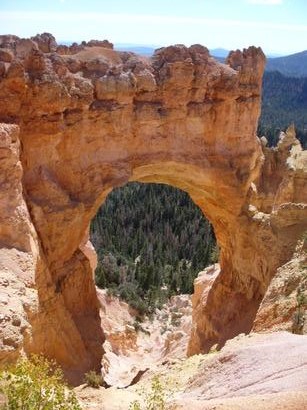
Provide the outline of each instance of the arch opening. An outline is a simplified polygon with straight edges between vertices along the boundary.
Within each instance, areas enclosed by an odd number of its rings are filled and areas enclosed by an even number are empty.
[[[182,191],[166,185],[158,184],[130,183],[110,193],[92,221],[90,238],[98,256],[98,261],[95,278],[97,286],[101,288],[109,288],[109,292],[122,298],[139,310],[140,314],[150,313],[157,307],[161,307],[171,296],[179,294],[191,294],[193,290],[193,282],[198,273],[211,263],[217,262],[217,252],[214,231],[208,220],[204,218],[199,208],[194,205],[188,195]]]
[[[112,191],[99,209],[91,224],[90,239],[96,251],[98,259],[95,274],[102,326],[105,331],[106,341],[104,345],[105,352],[102,362],[103,377],[107,384],[119,387],[127,386],[139,373],[151,365],[155,365],[174,358],[178,359],[186,356],[191,327],[192,315],[191,295],[194,289],[193,284],[195,278],[201,270],[213,262],[212,257],[216,257],[216,243],[214,233],[209,221],[205,219],[200,209],[192,202],[187,193],[164,184],[140,183],[133,182]]]

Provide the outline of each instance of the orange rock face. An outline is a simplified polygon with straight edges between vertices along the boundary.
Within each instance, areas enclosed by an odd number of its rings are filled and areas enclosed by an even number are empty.
[[[307,263],[307,237],[304,241],[300,241],[294,254],[291,260],[284,265],[278,268],[277,273],[272,280],[258,311],[254,322],[253,331],[260,332],[268,332],[283,330],[294,333],[301,334],[307,334],[307,277],[306,273]]]
[[[241,331],[245,333],[249,331],[254,320],[260,303],[264,296],[272,278],[276,274],[277,268],[281,266],[291,258],[298,242],[307,228],[307,151],[303,151],[292,126],[285,133],[281,133],[279,144],[276,148],[267,148],[262,138],[263,162],[259,173],[252,183],[246,198],[244,214],[238,218],[242,225],[233,232],[232,237],[234,246],[228,260],[229,265],[223,265],[225,255],[222,247],[221,264],[221,272],[213,283],[207,280],[208,274],[200,277],[196,283],[195,289],[197,297],[193,303],[193,326],[187,354],[193,354],[199,351],[206,352],[217,340],[218,348],[222,347],[226,338],[230,338]],[[268,308],[268,300],[273,300],[268,296],[261,307],[256,323],[255,329],[260,330],[273,328],[275,324],[272,318],[272,306]],[[233,317],[226,316],[223,329],[221,328],[220,305],[233,309]],[[242,283],[245,277],[246,296],[239,292],[231,292],[234,283]],[[228,271],[239,265],[244,274],[240,277]],[[219,329],[225,340],[218,339],[216,335]],[[266,319],[261,319],[265,314],[265,308],[269,312]],[[280,293],[284,292],[280,286]],[[247,304],[246,297],[250,300]],[[266,323],[261,325],[261,321]]]
[[[1,167],[1,193],[5,192],[4,202],[11,215],[0,232],[0,243],[3,249],[20,248],[33,263],[36,308],[30,313],[23,307],[27,323],[24,337],[19,340],[16,349],[42,352],[57,359],[71,379],[77,381],[83,372],[100,366],[104,338],[100,326],[99,311],[89,258],[83,248],[85,236],[91,220],[109,192],[129,181],[166,183],[185,190],[213,224],[221,250],[221,272],[216,279],[202,308],[201,321],[194,326],[197,337],[190,340],[189,353],[206,351],[214,344],[222,345],[228,338],[251,329],[256,312],[273,275],[278,267],[289,259],[298,238],[306,227],[306,201],[304,155],[297,143],[286,138],[280,150],[273,152],[262,146],[255,134],[260,107],[261,82],[265,59],[261,50],[254,47],[231,53],[225,66],[214,60],[203,46],[173,46],[157,50],[151,59],[142,58],[130,53],[113,51],[111,43],[91,42],[64,49],[57,46],[53,36],[45,34],[31,39],[20,39],[15,36],[0,36],[0,121],[6,131],[11,127],[21,146],[19,165],[12,170],[15,186],[8,176],[6,160]],[[16,209],[20,202],[26,211],[24,226]],[[33,238],[30,246],[19,246],[27,238]],[[20,228],[25,232],[22,238],[17,233]],[[10,273],[14,278],[16,273],[13,269]]]

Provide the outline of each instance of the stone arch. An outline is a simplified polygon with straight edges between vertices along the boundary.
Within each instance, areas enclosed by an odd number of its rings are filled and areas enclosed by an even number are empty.
[[[263,182],[271,160],[269,153],[264,161],[265,150],[256,135],[261,93],[261,82],[265,59],[261,50],[254,47],[229,54],[226,66],[214,60],[204,46],[196,45],[187,48],[180,45],[157,50],[150,60],[128,53],[116,53],[108,43],[96,42],[68,48],[58,47],[49,35],[26,40],[3,35],[0,44],[6,51],[8,60],[0,82],[0,121],[19,125],[23,174],[20,178],[32,237],[32,247],[24,245],[23,250],[36,255],[34,266],[38,307],[26,315],[31,330],[21,343],[25,350],[42,352],[57,359],[71,381],[77,381],[86,370],[99,368],[104,337],[100,327],[98,306],[89,260],[81,247],[91,219],[111,190],[130,181],[167,183],[187,192],[212,223],[221,249],[221,273],[216,280],[200,313],[201,319],[195,324],[189,347],[189,354],[206,351],[214,344],[223,345],[226,340],[242,332],[249,332],[259,305],[276,267],[289,258],[301,227],[289,240],[286,254],[281,244],[287,234],[283,231],[277,235],[277,218],[273,227],[270,217],[272,202],[281,180],[271,190]],[[303,219],[298,210],[293,216],[296,228]],[[11,130],[4,126],[4,133],[10,134]]]

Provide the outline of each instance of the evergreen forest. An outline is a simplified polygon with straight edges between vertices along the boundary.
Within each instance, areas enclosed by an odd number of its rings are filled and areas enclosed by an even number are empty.
[[[266,135],[270,146],[274,146],[277,144],[280,131],[285,130],[290,124],[294,123],[296,130],[297,136],[306,150],[307,146],[307,77],[302,77],[298,78],[292,77],[287,77],[276,70],[275,72],[265,72],[263,79],[262,106],[261,115],[259,123],[258,132],[259,136]]]
[[[109,195],[104,205],[100,208],[91,225],[91,238],[98,255],[98,265],[96,271],[96,285],[102,288],[108,288],[110,293],[116,294],[136,308],[142,313],[150,313],[154,308],[159,307],[172,295],[193,292],[193,282],[198,272],[208,265],[217,261],[218,251],[212,226],[203,216],[202,212],[191,200],[187,193],[166,185],[156,184],[130,183],[123,187],[113,190]]]

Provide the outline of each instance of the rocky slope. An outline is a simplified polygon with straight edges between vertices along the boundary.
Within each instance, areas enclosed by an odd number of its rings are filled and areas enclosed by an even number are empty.
[[[203,410],[246,410],[247,408],[277,410],[302,410],[306,408],[307,402],[307,351],[306,336],[295,335],[285,332],[269,334],[252,334],[248,336],[241,336],[227,343],[226,347],[220,352],[214,351],[206,355],[197,355],[187,359],[179,360],[174,364],[167,364],[152,372],[146,374],[138,384],[127,389],[103,388],[97,390],[80,386],[76,391],[84,409],[97,410],[127,410],[132,402],[138,400],[141,404],[146,398],[145,392],[149,393],[151,388],[151,378],[157,374],[165,394],[168,409],[176,410],[187,408]],[[281,351],[283,360],[280,360]]]
[[[133,311],[127,304],[112,296],[108,296],[106,291],[97,289],[100,306],[101,323],[105,333],[106,339],[104,346],[105,353],[102,362],[102,372],[104,379],[108,385],[123,388],[134,382],[136,378],[149,370],[153,370],[163,363],[185,357],[191,328],[191,315],[192,309],[189,295],[174,296],[161,310],[157,310],[153,317],[148,318],[141,322],[137,320],[137,312]]]
[[[37,293],[35,289],[35,275],[38,257],[38,246],[36,233],[31,221],[27,206],[23,196],[23,189],[21,180],[22,170],[20,159],[20,142],[18,136],[18,127],[13,125],[0,124],[0,239],[0,362],[5,363],[18,358],[23,346],[27,344],[31,335],[29,331],[29,323],[37,304]]]
[[[270,332],[280,330],[284,330],[298,334],[307,334],[307,241],[307,237],[299,242],[295,253],[292,259],[284,265],[277,269],[277,273],[273,279],[261,304],[255,320],[253,330],[257,332]]]
[[[256,317],[255,330],[260,331],[266,330],[267,334],[252,333],[247,336],[241,335],[231,341],[219,352],[214,348],[206,355],[195,355],[186,359],[188,338],[191,333],[191,308],[188,297],[184,296],[175,297],[160,311],[152,319],[141,323],[135,322],[135,312],[131,310],[127,304],[107,295],[105,291],[98,290],[99,299],[101,304],[101,318],[107,341],[103,344],[106,351],[103,361],[103,372],[105,379],[112,387],[97,390],[84,386],[77,387],[76,391],[84,409],[101,410],[126,410],[135,400],[145,407],[152,388],[152,382],[157,376],[161,387],[160,393],[164,396],[167,409],[183,409],[188,406],[194,409],[212,409],[246,410],[247,408],[280,410],[284,409],[303,410],[307,404],[307,351],[306,336],[295,335],[287,332],[276,332],[276,328],[293,331],[293,314],[296,308],[297,292],[301,295],[304,290],[306,268],[304,264],[306,260],[305,243],[301,241],[292,260],[279,269],[269,288]],[[216,264],[201,272],[195,282],[195,291],[192,298],[193,310],[193,323],[197,322],[198,309],[204,304],[216,277],[219,273],[220,267]],[[288,310],[286,315],[279,314],[283,310]],[[282,351],[283,360],[279,360]]]
[[[231,52],[225,65],[215,61],[204,46],[172,46],[157,50],[151,59],[142,58],[131,53],[115,52],[109,42],[93,41],[70,47],[57,46],[54,38],[47,33],[28,39],[21,39],[15,36],[0,36],[0,103],[1,141],[0,171],[1,179],[1,216],[0,241],[3,265],[1,272],[1,291],[5,295],[1,303],[8,312],[0,327],[2,348],[1,364],[17,357],[16,352],[42,352],[60,363],[70,381],[76,383],[82,379],[84,372],[93,369],[100,370],[104,337],[100,321],[98,300],[93,280],[91,261],[85,248],[89,223],[109,192],[114,188],[130,181],[167,183],[185,190],[213,224],[221,250],[220,271],[198,312],[189,346],[189,354],[208,351],[215,344],[221,346],[229,339],[241,333],[250,331],[259,306],[277,269],[291,258],[298,240],[307,228],[306,151],[302,151],[292,128],[284,135],[276,149],[269,149],[255,137],[260,108],[261,82],[265,60],[262,50],[253,47],[240,51]],[[20,299],[16,285],[26,296]]]

